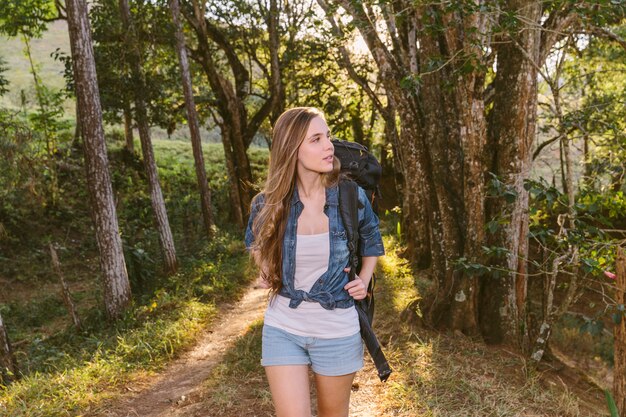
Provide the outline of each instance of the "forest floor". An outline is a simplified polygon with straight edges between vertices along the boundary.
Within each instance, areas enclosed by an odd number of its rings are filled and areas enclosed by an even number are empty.
[[[239,401],[235,397],[229,400],[239,404],[234,411],[225,414],[222,410],[216,413],[206,408],[207,404],[202,400],[206,390],[203,386],[206,379],[210,377],[213,370],[234,346],[238,340],[259,323],[267,303],[267,290],[256,288],[252,284],[239,302],[225,305],[220,308],[220,317],[210,329],[200,337],[197,345],[172,363],[159,374],[134,381],[121,389],[127,392],[112,403],[103,405],[100,410],[88,415],[94,417],[170,417],[214,416],[235,417],[246,416],[250,417],[272,415],[269,401],[260,409],[256,401]],[[354,381],[350,415],[354,417],[374,417],[379,415],[374,404],[377,396],[382,387],[377,378],[372,363],[368,361],[365,368],[359,373]]]
[[[368,357],[364,369],[359,372],[354,382],[350,413],[351,417],[484,416],[607,416],[602,390],[582,373],[562,360],[544,364],[538,369],[530,369],[523,356],[505,349],[490,347],[459,334],[443,334],[409,325],[399,315],[409,299],[416,296],[406,285],[410,274],[390,254],[382,260],[381,276],[378,289],[377,330],[394,371],[387,384],[380,383]],[[214,417],[269,417],[274,415],[269,390],[259,359],[263,309],[267,300],[267,291],[250,287],[238,303],[221,306],[218,318],[206,333],[199,337],[197,345],[158,373],[128,383],[121,387],[122,394],[93,408],[85,416],[100,417]],[[314,400],[311,413],[316,414]]]
[[[200,337],[196,346],[169,365],[163,372],[131,383],[124,387],[128,393],[92,416],[114,417],[133,416],[150,417],[180,415],[180,411],[192,405],[197,393],[205,379],[209,378],[211,370],[223,359],[226,352],[242,334],[247,331],[251,323],[260,318],[266,303],[266,291],[251,286],[239,302],[234,305],[228,304],[221,306],[219,319]]]

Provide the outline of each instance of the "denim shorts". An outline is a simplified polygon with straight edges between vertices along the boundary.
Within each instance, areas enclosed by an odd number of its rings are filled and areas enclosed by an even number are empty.
[[[262,339],[262,355],[261,364],[265,366],[288,365],[311,365],[312,370],[319,375],[328,376],[337,376],[349,374],[360,370],[363,366],[363,344],[360,333],[345,337],[326,339],[322,338],[298,336],[272,326],[264,325]]]

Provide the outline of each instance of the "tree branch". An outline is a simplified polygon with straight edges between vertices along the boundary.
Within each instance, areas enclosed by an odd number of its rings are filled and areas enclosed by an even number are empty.
[[[350,59],[350,57],[346,48],[342,43],[338,47],[341,57],[340,63],[345,68],[352,79],[362,88],[382,115],[384,107],[374,92],[370,87],[369,84],[365,78],[357,73]],[[330,24],[334,35],[340,39],[344,39],[344,33],[335,20],[327,3],[323,0],[317,0],[319,5],[323,9]]]
[[[599,37],[605,38],[616,42],[626,51],[626,40],[616,34],[605,28],[600,27],[596,26],[590,26],[591,29],[589,33],[593,34]]]
[[[548,17],[542,26],[541,43],[539,57],[539,63],[543,63],[547,58],[552,47],[559,41],[569,34],[565,29],[579,23],[579,17],[573,10],[573,6],[569,3],[565,8],[554,10]]]

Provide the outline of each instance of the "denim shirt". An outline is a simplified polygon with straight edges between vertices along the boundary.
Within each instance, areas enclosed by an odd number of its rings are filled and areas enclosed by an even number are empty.
[[[344,288],[348,281],[348,275],[343,269],[348,266],[349,251],[347,244],[347,237],[339,210],[339,189],[337,185],[326,189],[326,203],[324,207],[324,212],[329,218],[330,255],[328,265],[328,269],[314,284],[309,292],[294,289],[295,261],[297,238],[297,222],[304,206],[299,197],[296,186],[292,196],[283,242],[282,253],[282,287],[279,294],[291,299],[289,306],[296,309],[302,301],[311,301],[318,302],[324,309],[331,310],[338,308],[348,308],[354,305],[354,300]],[[379,226],[378,218],[372,209],[363,189],[359,188],[358,196],[359,200],[358,218],[359,222],[359,255],[367,257],[384,255],[384,251]],[[252,226],[254,219],[264,204],[264,194],[259,194],[253,201],[245,237],[246,248],[250,249],[254,242],[254,236],[252,232]]]

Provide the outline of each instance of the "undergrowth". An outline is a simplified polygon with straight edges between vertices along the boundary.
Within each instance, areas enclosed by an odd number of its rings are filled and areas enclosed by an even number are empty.
[[[400,255],[404,249],[393,232],[384,237],[386,255],[379,260],[379,279],[376,291],[377,299],[374,326],[394,373],[384,385],[378,381],[371,363],[366,353],[366,366],[357,376],[353,389],[367,394],[353,396],[365,404],[354,404],[354,410],[367,410],[366,414],[354,414],[354,416],[406,417],[455,416],[597,416],[603,413],[603,398],[591,401],[591,393],[581,399],[576,391],[558,379],[546,374],[536,373],[527,377],[524,357],[502,349],[489,347],[460,335],[449,335],[410,325],[402,318],[405,308],[421,296],[418,289],[428,287]],[[269,390],[260,359],[262,322],[257,322],[250,327],[247,333],[239,338],[206,382],[199,400],[203,410],[211,410],[209,415],[232,417],[245,415],[272,416],[273,412]],[[382,220],[388,224],[394,220],[390,217]]]
[[[208,326],[215,315],[217,302],[235,298],[240,294],[247,281],[242,272],[248,259],[241,242],[228,235],[218,238],[202,252],[206,260],[195,261],[169,280],[147,303],[133,306],[122,319],[114,324],[108,324],[99,319],[87,323],[88,332],[78,333],[69,328],[52,340],[39,343],[45,363],[38,364],[42,371],[32,372],[0,391],[0,412],[13,416],[71,416],[86,410],[101,401],[115,395],[117,387],[146,372],[154,372],[192,343],[201,331]]]
[[[384,399],[378,402],[381,416],[564,416],[601,415],[592,405],[581,399],[562,382],[557,385],[546,375],[537,374],[527,377],[525,370],[525,359],[521,356],[501,349],[489,347],[458,334],[450,335],[414,327],[398,319],[410,299],[422,296],[414,289],[423,287],[422,283],[417,282],[406,261],[399,256],[402,249],[394,237],[386,236],[384,241],[387,254],[381,259],[380,266],[383,272],[384,280],[380,287],[382,301],[376,314],[380,338],[384,344],[394,372],[384,391]]]
[[[0,286],[5,282],[17,291],[0,295],[0,311],[7,326],[18,364],[19,380],[0,388],[0,416],[72,416],[87,412],[105,399],[118,395],[120,386],[137,378],[153,373],[192,344],[203,329],[210,325],[220,303],[234,301],[246,286],[250,275],[247,270],[248,257],[241,239],[241,231],[234,229],[224,214],[230,212],[222,145],[204,144],[205,161],[212,191],[214,213],[217,220],[216,235],[210,243],[204,237],[190,142],[154,140],[155,154],[181,269],[175,276],[167,277],[161,269],[162,261],[142,162],[137,154],[130,155],[122,150],[123,143],[109,135],[108,142],[113,187],[116,193],[117,211],[133,296],[133,305],[121,320],[111,324],[104,316],[97,250],[89,214],[88,198],[80,153],[68,152],[67,169],[60,178],[60,186],[63,191],[63,204],[53,211],[32,199],[19,210],[5,201],[3,208],[11,220],[3,222],[3,234],[0,238],[0,252],[9,257],[0,257]],[[56,245],[64,275],[76,303],[83,327],[81,333],[73,329],[59,293],[58,279],[52,270],[47,249],[49,242]],[[255,176],[266,160],[267,151],[254,149],[250,153]],[[14,188],[16,197],[22,190]]]

